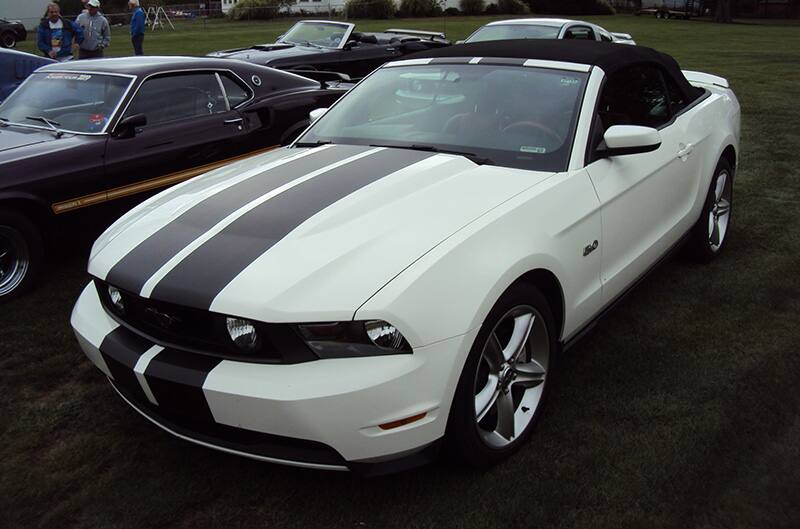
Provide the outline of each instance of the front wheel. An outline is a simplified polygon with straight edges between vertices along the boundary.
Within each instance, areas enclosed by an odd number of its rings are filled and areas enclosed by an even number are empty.
[[[4,302],[25,292],[32,285],[40,267],[43,256],[43,248],[41,236],[37,228],[25,217],[13,211],[0,212],[0,302]]]
[[[732,210],[733,194],[733,169],[727,160],[721,159],[718,163],[708,191],[705,203],[700,218],[693,228],[689,243],[689,252],[694,259],[701,262],[708,262],[715,258],[723,249],[729,233]]]
[[[540,413],[548,385],[547,380],[557,343],[555,325],[551,310],[545,298],[536,287],[526,284],[518,284],[504,294],[489,314],[471,349],[459,381],[448,426],[448,442],[455,456],[474,467],[485,467],[501,461],[516,451],[530,435]]]
[[[12,32],[8,31],[0,34],[0,45],[4,48],[14,48],[17,42],[16,39],[16,35]]]

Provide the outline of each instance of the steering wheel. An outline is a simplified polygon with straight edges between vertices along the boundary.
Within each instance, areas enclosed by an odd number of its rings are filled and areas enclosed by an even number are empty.
[[[561,145],[564,140],[559,134],[550,128],[540,123],[531,121],[519,121],[508,125],[501,130],[505,134],[515,133],[513,134],[543,133],[551,139],[555,145]]]

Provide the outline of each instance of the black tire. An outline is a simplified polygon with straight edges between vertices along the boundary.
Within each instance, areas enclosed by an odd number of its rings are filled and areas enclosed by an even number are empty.
[[[15,32],[7,31],[0,34],[0,47],[7,48],[15,48],[17,42],[17,38]]]
[[[44,256],[44,250],[41,233],[35,224],[21,214],[13,210],[2,210],[0,214],[0,303],[19,297],[31,288],[41,268]]]
[[[558,345],[557,330],[551,308],[541,291],[533,285],[521,282],[514,285],[502,295],[488,315],[472,346],[461,374],[454,398],[448,423],[446,442],[448,455],[473,467],[483,468],[496,464],[516,452],[529,438],[537,423],[549,389],[552,383],[547,381],[551,379]],[[507,446],[499,447],[489,445],[482,434],[476,415],[476,387],[479,365],[483,358],[484,346],[496,327],[509,312],[520,306],[532,307],[542,318],[546,334],[540,343],[546,343],[548,348],[546,367],[547,376],[543,378],[541,393],[529,423]],[[514,410],[519,411],[520,402]]]
[[[699,219],[692,229],[687,247],[688,254],[693,260],[704,263],[713,260],[722,252],[730,235],[731,224],[733,209],[733,186],[735,175],[731,164],[724,158],[718,162],[708,189],[704,205]],[[721,233],[722,237],[718,245],[714,244],[712,215],[715,211],[720,212],[717,203],[717,185],[724,174],[726,179],[723,185],[722,194],[727,201],[727,217],[724,228]],[[718,229],[716,233],[720,233],[719,222],[720,217],[716,217]]]

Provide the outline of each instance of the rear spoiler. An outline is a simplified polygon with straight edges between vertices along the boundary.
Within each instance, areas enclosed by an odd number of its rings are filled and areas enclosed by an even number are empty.
[[[728,80],[722,77],[711,74],[701,72],[686,70],[682,70],[682,72],[686,78],[690,83],[694,83],[718,86],[724,88],[730,88]]]
[[[416,30],[410,30],[404,29],[392,28],[384,31],[384,33],[395,34],[401,34],[413,36],[417,36],[433,38],[446,39],[445,32],[436,32]]]
[[[354,82],[349,75],[343,73],[314,70],[296,70],[288,69],[286,70],[282,70],[290,73],[318,81],[322,83],[338,81]]]

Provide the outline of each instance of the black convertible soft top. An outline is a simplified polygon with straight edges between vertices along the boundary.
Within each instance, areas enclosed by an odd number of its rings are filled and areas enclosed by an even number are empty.
[[[469,58],[480,57],[534,59],[577,63],[599,67],[608,75],[637,64],[654,64],[660,67],[664,73],[671,76],[689,103],[703,93],[687,81],[678,64],[671,56],[646,47],[591,41],[555,39],[518,39],[516,40],[488,41],[463,44],[408,55],[403,59],[432,58]]]

